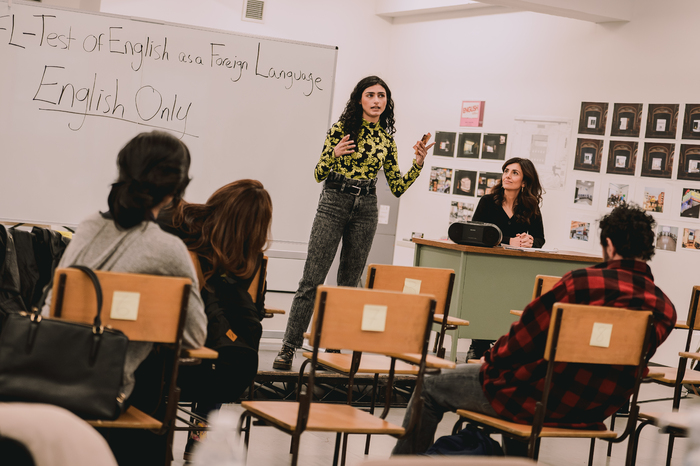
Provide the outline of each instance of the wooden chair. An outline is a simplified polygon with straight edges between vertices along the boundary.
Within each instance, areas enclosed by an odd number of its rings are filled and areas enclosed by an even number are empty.
[[[292,465],[296,466],[298,460],[300,436],[305,430],[337,432],[333,465],[338,465],[341,438],[343,433],[373,434],[387,434],[398,438],[410,434],[420,418],[422,382],[426,367],[427,353],[435,302],[432,296],[342,287],[319,286],[317,290],[310,342],[313,350],[306,391],[297,402],[255,401],[243,401],[242,406],[245,410],[240,419],[239,430],[247,419],[253,416],[292,435]],[[351,406],[319,403],[313,401],[314,382],[319,356],[319,347],[328,347],[381,354],[399,354],[408,353],[420,355],[419,366],[414,393],[412,410],[414,414],[407,430],[384,421],[390,406],[389,395],[382,415],[377,417]],[[397,356],[392,356],[387,391],[393,383]],[[356,366],[349,375],[348,393],[352,392],[353,381],[356,371]],[[246,446],[249,439],[246,434]]]
[[[561,279],[561,277],[555,276],[541,275],[537,275],[534,286],[531,300],[534,300],[543,294],[551,290],[556,283]],[[511,310],[510,313],[517,316],[521,316],[524,310]]]
[[[638,412],[637,399],[650,343],[650,338],[654,331],[651,311],[632,311],[618,308],[556,303],[553,308],[544,356],[548,363],[542,399],[537,403],[533,425],[520,424],[465,410],[458,410],[457,413],[461,418],[455,426],[455,431],[465,421],[482,427],[491,432],[495,432],[528,443],[528,455],[537,460],[541,438],[548,437],[591,438],[591,444],[588,465],[592,464],[594,446],[596,437],[616,444],[623,441],[634,431]],[[633,389],[628,423],[623,433],[619,435],[612,430],[589,430],[547,427],[543,426],[550,386],[557,382],[553,378],[554,362],[638,366],[637,375]],[[590,346],[592,330],[595,323],[607,323],[614,326],[608,347]]]
[[[165,363],[165,387],[163,392],[167,394],[165,409],[155,413],[146,413],[132,406],[115,421],[99,420],[87,421],[96,428],[148,429],[160,435],[167,435],[166,465],[172,461],[172,439],[179,392],[176,383],[180,350],[191,284],[191,280],[187,278],[95,271],[103,291],[103,302],[102,321],[104,326],[118,329],[125,333],[131,342],[140,341],[161,344],[171,349]],[[78,269],[56,269],[50,316],[80,323],[92,323],[96,312],[95,291],[89,277]],[[135,320],[124,320],[111,317],[114,295],[118,292],[138,293],[138,312]]]

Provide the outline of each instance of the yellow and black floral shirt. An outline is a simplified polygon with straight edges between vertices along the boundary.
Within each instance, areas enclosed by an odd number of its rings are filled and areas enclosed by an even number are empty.
[[[318,182],[325,180],[331,171],[341,174],[352,179],[375,179],[379,171],[383,167],[391,191],[397,197],[404,193],[418,177],[422,167],[418,166],[414,160],[411,169],[402,178],[397,161],[397,149],[394,139],[377,123],[371,123],[363,120],[356,143],[356,152],[345,156],[335,157],[334,148],[346,134],[340,122],[335,123],[328,131],[321,157],[315,169],[315,177]]]

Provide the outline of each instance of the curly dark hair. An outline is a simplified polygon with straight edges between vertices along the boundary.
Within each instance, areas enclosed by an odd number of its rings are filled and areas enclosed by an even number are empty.
[[[357,141],[363,118],[363,112],[361,102],[363,91],[369,87],[376,85],[381,85],[386,91],[387,102],[386,107],[379,120],[379,124],[388,134],[392,135],[396,132],[394,114],[394,103],[391,95],[391,91],[387,84],[380,78],[376,76],[368,76],[359,81],[353,90],[344,110],[339,119],[346,134],[349,134],[352,141]]]
[[[656,223],[653,217],[636,204],[622,203],[600,219],[600,240],[603,247],[607,246],[607,239],[610,239],[617,253],[625,259],[641,259],[647,261],[651,259],[655,253],[654,238],[655,240],[654,227]]]
[[[530,160],[518,157],[513,157],[505,162],[502,167],[502,172],[510,165],[516,163],[520,165],[523,176],[523,187],[517,197],[513,206],[514,218],[515,222],[525,223],[529,224],[534,215],[541,215],[539,207],[542,201],[543,190],[540,183],[538,174],[534,165]],[[491,192],[497,205],[502,205],[505,195],[505,190],[502,185],[502,179],[498,179]]]

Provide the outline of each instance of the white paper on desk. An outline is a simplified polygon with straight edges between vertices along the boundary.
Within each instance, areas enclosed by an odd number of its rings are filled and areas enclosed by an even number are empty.
[[[389,219],[390,207],[389,205],[380,205],[378,217],[378,223],[381,224],[387,224],[389,223]]]
[[[505,244],[501,245],[505,249],[532,252],[556,253],[557,253],[559,249],[555,248],[526,248],[516,247]]]

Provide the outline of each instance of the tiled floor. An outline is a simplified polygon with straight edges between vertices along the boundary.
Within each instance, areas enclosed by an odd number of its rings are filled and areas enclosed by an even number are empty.
[[[253,426],[250,447],[247,457],[247,465],[288,465],[291,457],[289,453],[290,436],[271,427]],[[544,439],[541,445],[540,464],[555,466],[587,465],[589,441],[585,439]],[[332,464],[335,434],[329,433],[307,432],[302,435],[299,464],[306,466],[327,466]],[[648,427],[642,430],[637,465],[642,466],[658,466],[664,464],[668,436],[660,434],[654,427]],[[379,459],[388,458],[396,440],[386,436],[373,436],[370,453],[367,457],[363,456],[364,444],[364,436],[354,435],[349,438],[347,466],[360,465],[366,458]],[[612,457],[607,458],[605,454],[606,444],[598,440],[593,465],[619,466],[624,465],[627,442],[613,446]],[[642,387],[641,399],[656,399],[672,395],[672,389],[655,384],[649,384]],[[278,348],[278,343],[263,343],[261,350],[261,367],[271,364]],[[682,465],[687,443],[687,439],[676,439],[672,465]],[[184,433],[177,433],[175,439],[175,466],[183,465],[182,456],[186,437]],[[457,417],[453,414],[447,414],[440,425],[437,435],[448,435]],[[641,410],[654,411],[670,411],[670,400],[643,404]],[[405,409],[392,409],[387,420],[400,425]],[[241,412],[240,405],[233,405],[224,407],[237,418]],[[687,407],[700,400],[688,399],[682,401]],[[618,429],[624,428],[625,419],[618,419]],[[296,368],[301,363],[298,356],[295,360]]]

